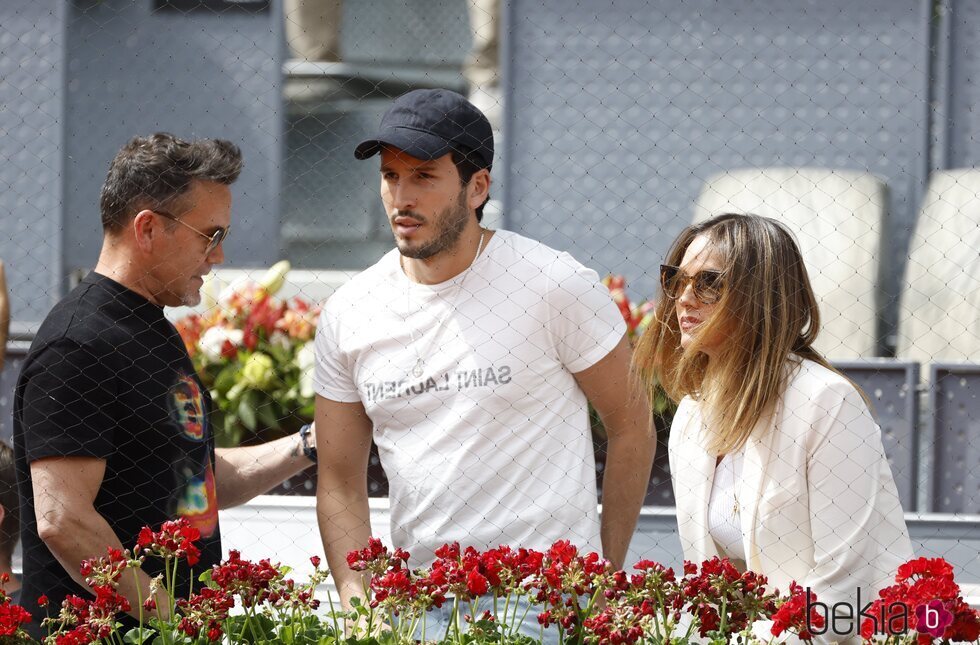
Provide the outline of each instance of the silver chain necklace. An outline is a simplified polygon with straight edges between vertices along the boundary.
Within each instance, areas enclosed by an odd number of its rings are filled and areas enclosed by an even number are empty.
[[[456,308],[464,284],[473,265],[478,259],[483,248],[486,233],[486,229],[481,229],[481,235],[475,256],[464,272],[462,278],[459,283],[451,306],[436,326],[432,338],[426,348],[426,355],[430,351],[441,332],[449,317]],[[423,358],[423,354],[419,352],[418,343],[414,327],[410,327],[412,346],[417,361],[411,371],[412,377],[421,378],[424,373],[425,365]],[[406,292],[406,325],[408,312],[411,307],[411,287]],[[422,310],[420,305],[419,312]]]

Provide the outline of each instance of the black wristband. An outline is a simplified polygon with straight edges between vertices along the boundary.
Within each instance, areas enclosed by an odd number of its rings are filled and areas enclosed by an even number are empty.
[[[303,454],[313,463],[317,463],[317,452],[316,448],[309,445],[309,441],[308,439],[312,428],[311,424],[305,424],[300,428],[299,433]]]

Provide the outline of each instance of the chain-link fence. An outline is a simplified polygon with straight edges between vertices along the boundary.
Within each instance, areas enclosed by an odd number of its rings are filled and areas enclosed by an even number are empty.
[[[600,548],[595,504],[611,474],[617,495],[625,495],[614,413],[584,396],[606,392],[584,377],[625,333],[606,292],[610,289],[634,342],[650,327],[668,251],[684,228],[723,213],[754,213],[782,221],[799,243],[823,322],[815,348],[867,394],[916,554],[952,560],[966,584],[980,585],[980,173],[980,126],[975,105],[980,8],[968,0],[614,1],[424,0],[11,0],[0,6],[1,249],[11,321],[0,387],[0,437],[11,440],[16,381],[44,317],[105,258],[98,210],[106,170],[117,151],[134,136],[168,131],[184,139],[222,138],[241,147],[245,168],[233,185],[231,231],[198,306],[166,309],[190,352],[189,394],[200,382],[214,402],[197,424],[223,448],[291,437],[314,416],[314,395],[363,408],[374,440],[366,470],[373,517],[390,523],[394,539],[420,548],[477,535],[530,547],[566,538]],[[412,89],[447,88],[465,96],[488,117],[496,145],[483,227],[504,233],[470,236],[478,257],[433,287],[412,272],[411,228],[452,213],[451,205],[404,193],[397,160],[386,159],[379,190],[378,159],[354,160],[356,144],[374,136],[393,99]],[[316,468],[299,469],[273,492],[298,498],[223,514],[226,545],[322,552],[313,510]],[[657,450],[644,497],[645,510],[630,553],[679,562],[682,556],[672,507],[698,507],[669,465],[690,463],[667,447],[676,403],[653,400]],[[800,506],[814,501],[805,480],[768,484]],[[344,436],[320,429],[320,459]],[[791,504],[764,488],[761,504]],[[826,477],[861,479],[842,465]],[[265,270],[284,258],[292,269]]]

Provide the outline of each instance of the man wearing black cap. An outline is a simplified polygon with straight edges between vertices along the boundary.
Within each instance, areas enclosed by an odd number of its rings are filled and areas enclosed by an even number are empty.
[[[373,436],[390,483],[392,542],[411,551],[413,566],[430,564],[439,545],[455,541],[484,550],[502,544],[543,549],[564,538],[586,551],[595,550],[622,567],[648,481],[654,448],[648,404],[643,394],[629,387],[629,350],[623,321],[597,275],[567,255],[511,232],[485,230],[480,223],[491,184],[494,136],[484,115],[460,95],[446,90],[417,90],[399,97],[383,117],[379,134],[356,147],[355,156],[361,160],[380,153],[381,196],[398,247],[340,289],[325,304],[316,339],[317,432],[320,449],[318,513],[325,550],[344,602],[363,593],[362,580],[345,565],[345,553],[365,546],[371,533],[365,475]],[[586,399],[599,411],[610,435],[601,530],[596,505],[594,462]]]

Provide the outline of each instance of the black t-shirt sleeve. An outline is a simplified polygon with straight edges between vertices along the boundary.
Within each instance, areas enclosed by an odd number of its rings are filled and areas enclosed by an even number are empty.
[[[114,436],[119,415],[114,409],[118,404],[114,370],[108,362],[110,354],[94,350],[90,347],[64,338],[45,348],[27,368],[31,371],[23,390],[23,417],[25,449],[28,463],[47,457],[64,456],[80,456],[107,459],[115,449]]]

